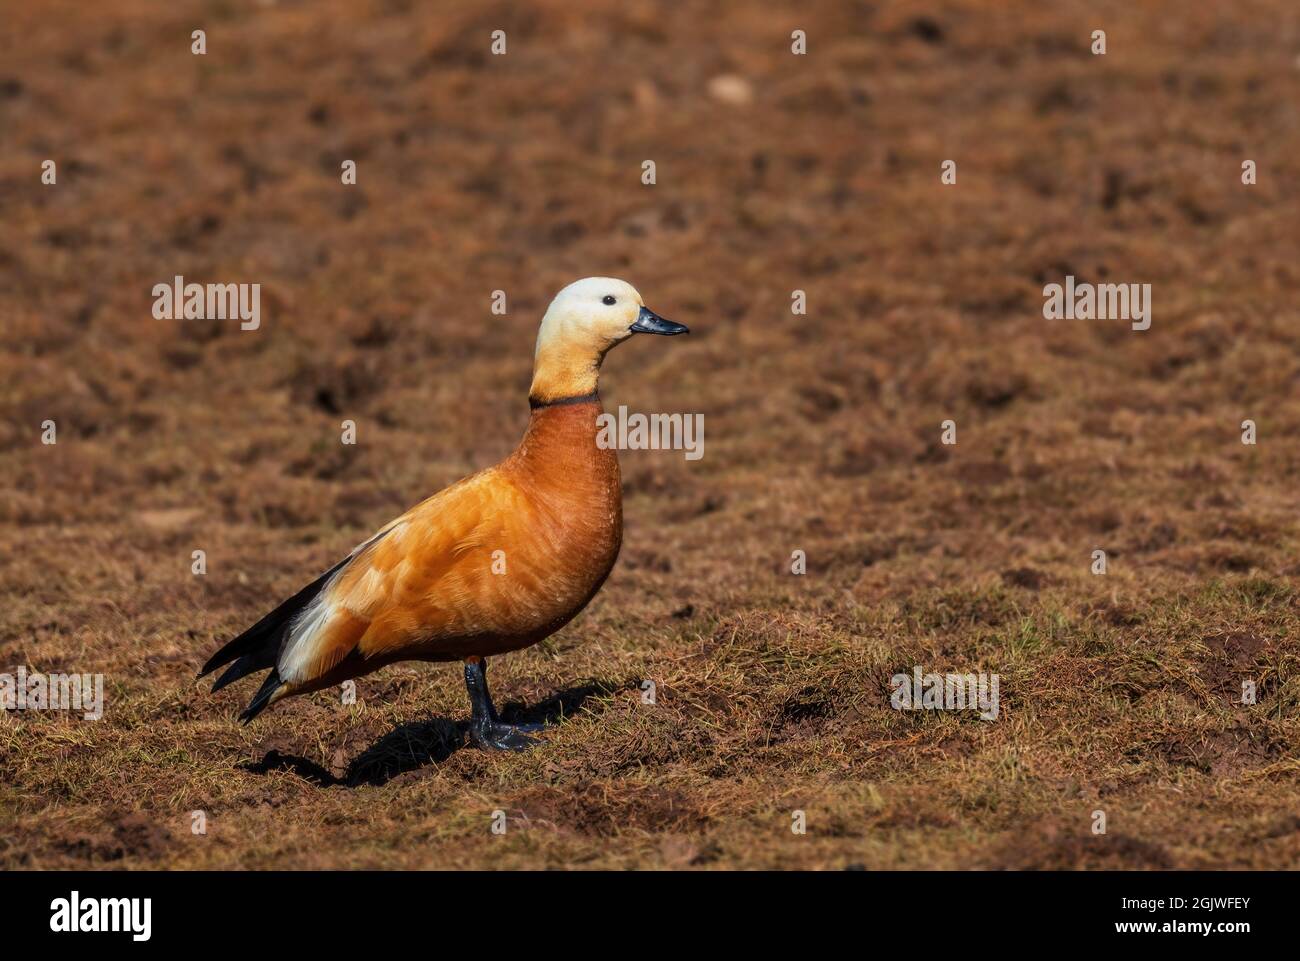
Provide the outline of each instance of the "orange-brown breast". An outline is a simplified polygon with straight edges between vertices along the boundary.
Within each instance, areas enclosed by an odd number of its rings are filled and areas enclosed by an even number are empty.
[[[405,659],[448,660],[502,653],[533,644],[559,629],[585,607],[610,573],[619,552],[622,533],[621,484],[616,454],[595,445],[600,401],[545,406],[535,411],[519,448],[501,464],[460,481],[407,512],[357,553],[322,595],[320,608],[309,610],[280,655],[280,671],[292,693],[314,689]]]

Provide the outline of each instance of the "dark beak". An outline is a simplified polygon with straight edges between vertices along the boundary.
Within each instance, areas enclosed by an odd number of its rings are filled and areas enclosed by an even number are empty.
[[[689,329],[684,325],[662,318],[646,307],[642,305],[637,321],[629,328],[633,332],[657,334],[670,336],[685,333],[689,333]]]

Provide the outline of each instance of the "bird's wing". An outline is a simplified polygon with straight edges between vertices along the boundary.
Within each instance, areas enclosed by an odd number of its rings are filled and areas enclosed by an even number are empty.
[[[303,688],[355,652],[365,659],[396,654],[417,645],[436,646],[439,640],[495,632],[509,621],[508,605],[503,609],[502,597],[520,586],[493,574],[494,552],[511,549],[511,529],[527,521],[532,507],[517,486],[494,468],[463,480],[416,506],[385,528],[344,564],[294,622],[277,659],[277,672],[289,689]]]

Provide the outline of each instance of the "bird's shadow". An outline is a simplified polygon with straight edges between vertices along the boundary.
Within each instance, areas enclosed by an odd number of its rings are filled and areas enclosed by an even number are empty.
[[[350,762],[344,775],[336,775],[318,763],[304,757],[270,750],[260,760],[241,765],[244,770],[258,774],[280,771],[288,771],[323,787],[381,786],[399,775],[433,764],[440,764],[466,745],[468,722],[436,718],[429,720],[401,724],[377,740]],[[542,724],[548,727],[573,714],[591,697],[610,694],[636,687],[637,682],[595,681],[563,690],[531,706],[509,701],[500,710],[502,721],[513,724]]]

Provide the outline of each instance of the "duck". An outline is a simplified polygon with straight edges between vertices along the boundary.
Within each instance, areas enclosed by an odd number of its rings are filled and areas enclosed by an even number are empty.
[[[515,451],[500,463],[475,473],[427,498],[381,528],[340,561],[215,652],[198,673],[200,679],[225,666],[211,692],[266,670],[262,683],[238,719],[247,724],[283,699],[332,687],[402,661],[462,662],[471,713],[467,736],[484,750],[523,750],[536,744],[538,725],[504,723],[493,705],[487,682],[487,659],[531,646],[560,630],[590,603],[611,573],[620,551],[623,528],[621,475],[615,449],[596,440],[603,409],[598,389],[601,364],[610,349],[637,335],[675,336],[690,330],[651,311],[632,284],[613,278],[591,277],[569,284],[556,295],[542,318],[536,343],[528,425]]]

